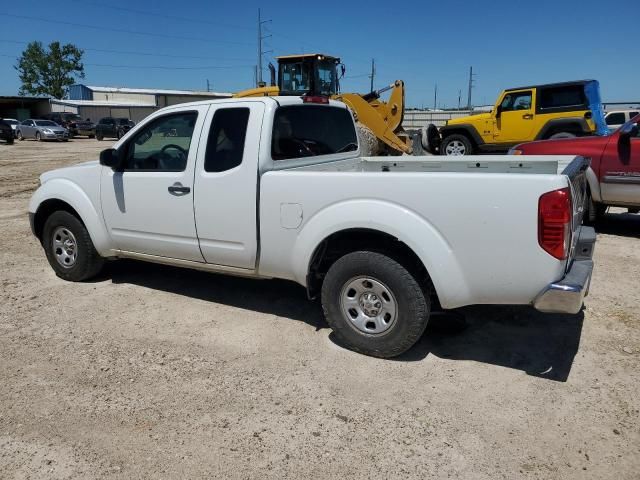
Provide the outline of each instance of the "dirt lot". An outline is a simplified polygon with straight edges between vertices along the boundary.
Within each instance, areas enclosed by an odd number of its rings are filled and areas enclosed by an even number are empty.
[[[580,316],[541,315],[527,308],[479,307],[463,309],[469,323],[464,330],[434,318],[421,342],[402,358],[384,361],[352,353],[334,345],[318,304],[307,302],[302,288],[285,282],[244,280],[127,261],[112,263],[94,283],[68,284],[55,276],[27,225],[27,202],[41,171],[93,158],[110,143],[80,138],[67,144],[27,141],[11,146],[0,145],[0,275],[2,297],[0,307],[0,478],[32,479],[71,478],[299,478],[640,479],[640,313],[640,215],[609,214],[600,227],[595,259],[596,268],[586,309]]]

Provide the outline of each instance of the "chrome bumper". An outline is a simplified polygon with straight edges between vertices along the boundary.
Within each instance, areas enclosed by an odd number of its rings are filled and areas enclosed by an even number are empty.
[[[595,232],[592,227],[581,226],[579,237],[576,247],[576,256],[570,268],[562,279],[547,286],[534,300],[533,305],[538,311],[549,313],[561,313],[576,314],[581,310],[584,299],[588,294],[593,268],[592,254],[595,241]]]

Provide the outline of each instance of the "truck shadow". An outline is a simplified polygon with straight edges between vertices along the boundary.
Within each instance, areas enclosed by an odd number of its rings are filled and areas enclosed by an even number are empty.
[[[597,233],[623,236],[633,238],[640,238],[640,214],[618,213],[607,213],[596,223],[595,228]]]
[[[480,305],[460,309],[454,312],[460,314],[460,318],[451,318],[447,315],[436,315],[432,317],[425,333],[419,342],[409,351],[396,359],[400,361],[410,361],[421,360],[431,354],[444,359],[476,361],[520,370],[532,376],[563,382],[567,380],[575,357],[578,351],[584,316],[583,311],[576,315],[544,314],[526,306]]]
[[[404,354],[391,360],[406,362],[421,361],[431,354],[444,359],[476,361],[521,370],[530,375],[557,381],[566,381],[579,346],[584,314],[570,315],[542,314],[528,307],[508,306],[473,306],[455,311],[459,316],[433,314],[425,333],[415,346]],[[317,330],[328,328],[319,303],[306,300],[306,291],[300,286],[288,281],[247,279],[122,259],[109,265],[100,279],[110,278],[115,284],[130,284],[239,308],[277,316],[303,322]],[[336,344],[335,336],[330,333],[329,338]]]

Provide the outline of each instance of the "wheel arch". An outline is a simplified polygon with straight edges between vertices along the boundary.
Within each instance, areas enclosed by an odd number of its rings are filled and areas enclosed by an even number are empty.
[[[449,244],[437,229],[418,214],[402,206],[378,200],[352,200],[332,205],[314,215],[299,232],[291,258],[295,279],[307,288],[310,296],[314,297],[326,271],[337,258],[353,251],[371,249],[389,255],[418,277],[426,289],[430,289],[444,309],[464,304],[466,299],[470,297],[469,290],[461,268]],[[376,219],[371,218],[371,211],[376,211]]]
[[[585,134],[589,134],[591,131],[585,119],[580,117],[553,119],[546,122],[534,139],[537,140],[548,139],[552,134],[563,132],[574,133],[578,135]]]
[[[473,125],[467,124],[455,124],[457,125],[446,126],[441,128],[440,132],[442,139],[442,144],[448,136],[456,134],[464,135],[468,137],[473,143],[475,147],[481,146],[485,143],[482,138]]]
[[[85,226],[98,253],[103,256],[110,256],[112,248],[110,239],[102,218],[85,192],[75,183],[66,179],[53,179],[45,183],[34,193],[29,205],[29,212],[34,215],[33,223],[34,233],[38,239],[42,240],[42,230],[47,218],[54,212],[59,210],[66,211],[77,217]]]

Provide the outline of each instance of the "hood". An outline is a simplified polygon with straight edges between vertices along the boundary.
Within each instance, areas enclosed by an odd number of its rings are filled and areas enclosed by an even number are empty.
[[[56,132],[63,132],[67,129],[66,128],[59,126],[39,126],[36,128],[43,129],[43,130],[46,129]]]
[[[75,179],[80,176],[91,175],[93,170],[97,171],[94,175],[98,175],[100,167],[98,160],[93,160],[71,166],[53,170],[43,173],[40,177],[41,184],[53,179],[60,178]]]
[[[565,154],[574,155],[584,155],[584,152],[591,152],[590,148],[598,149],[603,148],[608,142],[611,137],[594,135],[595,136],[552,139],[542,140],[524,143],[516,146],[511,150],[520,150],[524,155],[549,154],[554,154],[561,155]]]
[[[491,113],[486,112],[484,113],[476,114],[452,119],[447,122],[447,126],[452,125],[457,125],[464,124],[470,122],[476,121],[487,120],[491,119]]]

